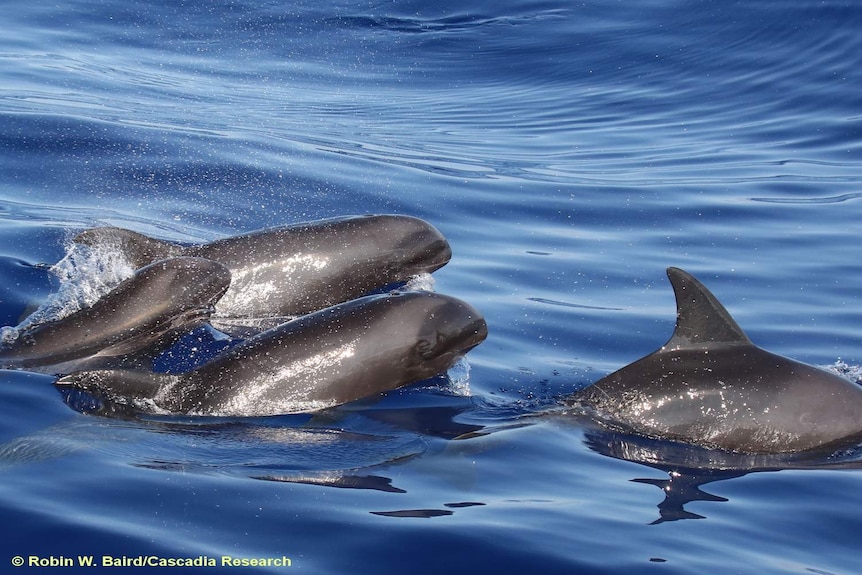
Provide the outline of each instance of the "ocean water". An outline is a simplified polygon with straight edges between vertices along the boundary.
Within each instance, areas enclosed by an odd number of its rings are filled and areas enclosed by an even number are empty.
[[[671,264],[689,270],[714,291],[755,343],[779,354],[858,375],[862,357],[862,267],[859,248],[862,185],[862,7],[850,2],[505,1],[501,2],[146,2],[73,0],[59,3],[5,2],[0,47],[0,325],[13,325],[62,287],[48,267],[64,258],[72,232],[96,225],[117,225],[178,242],[206,241],[265,227],[353,213],[404,213],[428,219],[449,238],[455,255],[435,276],[435,289],[469,301],[486,315],[490,337],[448,375],[319,414],[260,418],[104,417],[72,410],[53,386],[53,376],[0,370],[0,564],[4,573],[99,572],[114,559],[205,557],[219,566],[126,568],[131,572],[390,573],[859,573],[862,479],[853,450],[825,461],[755,461],[611,434],[559,413],[558,399],[661,346],[673,330],[675,301],[663,270]],[[290,566],[221,567],[221,556],[290,560]],[[97,569],[80,566],[79,557],[93,556]]]

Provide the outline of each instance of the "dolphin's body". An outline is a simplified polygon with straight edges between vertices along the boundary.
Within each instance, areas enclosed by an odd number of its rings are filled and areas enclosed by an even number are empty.
[[[178,257],[158,261],[142,268],[92,305],[60,319],[39,324],[25,330],[14,340],[0,347],[0,366],[62,373],[72,369],[118,363],[126,360],[141,350],[153,350],[169,343],[173,336],[196,326],[208,320],[213,305],[226,291],[230,282],[229,271],[222,265],[206,259],[191,257]]]
[[[295,316],[308,313],[361,296],[387,285],[408,280],[413,276],[438,269],[450,260],[451,250],[445,238],[433,226],[418,218],[399,215],[371,215],[336,218],[269,229],[198,245],[186,247],[148,237],[132,231],[109,227],[86,230],[75,238],[75,242],[87,245],[110,245],[120,249],[134,267],[140,267],[159,259],[180,255],[206,258],[219,262],[229,269],[232,279],[230,289],[216,306],[220,316],[241,317]]]
[[[487,334],[486,322],[474,308],[455,298],[431,292],[402,292],[367,296],[304,316],[262,333],[225,352],[203,366],[182,375],[158,374],[127,370],[78,371],[57,381],[58,386],[71,386],[112,402],[133,404],[143,410],[199,415],[258,416],[317,410],[380,393],[442,373],[467,351],[484,340]]]
[[[668,268],[668,275],[675,291],[678,313],[676,327],[672,337],[661,349],[609,375],[567,399],[567,403],[584,407],[605,424],[644,435],[746,453],[773,453],[794,452],[859,441],[862,437],[862,387],[826,371],[765,351],[752,343],[717,299],[694,277],[677,268]]]

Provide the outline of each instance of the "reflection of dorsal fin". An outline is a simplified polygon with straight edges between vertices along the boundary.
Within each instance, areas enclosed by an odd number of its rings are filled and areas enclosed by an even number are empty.
[[[752,343],[723,306],[708,289],[695,278],[679,268],[670,267],[667,273],[675,293],[677,308],[677,320],[674,333],[670,340],[665,344],[666,348],[690,347],[710,343],[725,343],[748,344]]]
[[[139,268],[161,259],[182,255],[183,249],[179,246],[132,231],[114,227],[101,227],[87,230],[77,235],[73,240],[76,243],[91,246],[98,246],[113,247],[122,251],[131,264]]]

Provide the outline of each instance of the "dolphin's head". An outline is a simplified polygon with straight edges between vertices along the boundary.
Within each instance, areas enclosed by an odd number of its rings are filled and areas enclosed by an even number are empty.
[[[390,328],[389,332],[411,348],[404,354],[404,366],[414,380],[429,378],[445,371],[470,350],[486,339],[488,332],[487,325],[482,315],[472,306],[454,297],[431,292],[395,292],[388,296],[398,310],[397,319]]]
[[[408,274],[430,273],[446,265],[452,257],[452,250],[446,238],[433,226],[420,218],[399,215],[366,216],[374,220],[377,227],[376,235],[380,237],[379,247],[387,246],[389,253],[389,266],[394,269],[402,270]]]

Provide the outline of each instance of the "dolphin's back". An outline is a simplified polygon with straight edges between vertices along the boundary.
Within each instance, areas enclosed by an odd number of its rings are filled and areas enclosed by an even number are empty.
[[[142,268],[90,307],[82,309],[66,317],[38,325],[23,332],[16,340],[0,349],[0,365],[15,367],[57,366],[62,363],[94,356],[113,356],[128,355],[144,349],[179,331],[194,327],[207,319],[213,304],[226,290],[230,282],[229,274],[225,267],[215,262],[199,258],[180,257],[161,260]]]
[[[340,217],[266,229],[221,239],[208,243],[183,247],[118,228],[97,228],[80,233],[74,240],[82,244],[116,246],[134,266],[139,267],[161,258],[183,255],[210,259],[226,266],[232,275],[231,287],[217,305],[218,315],[230,317],[297,316],[356,298],[394,283],[405,282],[417,274],[429,273],[445,265],[451,257],[451,248],[442,234],[430,224],[418,218],[400,215],[367,215]]]
[[[127,260],[136,268],[143,267],[158,260],[181,255],[184,251],[181,246],[153,238],[137,232],[115,227],[100,227],[86,230],[78,234],[73,240],[76,243],[93,247],[98,246],[110,247],[124,254]]]
[[[567,399],[566,403],[585,408],[607,425],[649,436],[687,442],[733,451],[752,453],[775,453],[800,451],[862,439],[862,387],[824,370],[774,354],[755,346],[712,293],[690,274],[676,268],[669,268],[668,274],[675,291],[678,313],[674,334],[662,348],[614,372]]]

